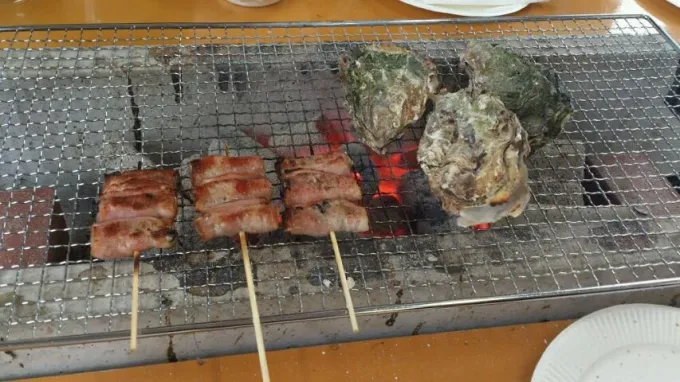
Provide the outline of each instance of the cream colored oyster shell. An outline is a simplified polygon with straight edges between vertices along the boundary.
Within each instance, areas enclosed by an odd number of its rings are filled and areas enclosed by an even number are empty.
[[[434,110],[428,119],[424,134],[419,145],[418,158],[433,193],[441,200],[443,208],[448,212],[459,216],[457,224],[464,227],[485,223],[492,223],[506,216],[516,217],[523,212],[529,199],[528,176],[525,160],[530,150],[526,134],[515,114],[508,110],[498,98],[484,94],[472,96],[466,89],[455,93],[443,94],[436,97]]]

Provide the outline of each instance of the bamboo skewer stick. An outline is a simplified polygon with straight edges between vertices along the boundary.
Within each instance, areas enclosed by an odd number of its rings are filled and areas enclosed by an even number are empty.
[[[351,325],[353,333],[358,333],[359,329],[354,308],[352,299],[350,293],[340,252],[336,236],[334,231],[330,231],[330,237],[337,266],[343,292],[345,298],[346,306],[350,320]]]
[[[263,381],[268,382],[270,381],[268,366],[262,331],[261,327],[260,318],[256,297],[251,265],[248,250],[246,236],[245,232],[241,231],[239,234],[241,248],[245,271],[245,275],[247,284],[252,317],[260,366]]]
[[[134,252],[133,270],[132,291],[131,321],[130,330],[130,351],[133,352],[136,350],[137,346],[138,318],[139,292],[139,272],[140,252]]]
[[[250,306],[254,329],[261,373],[263,382],[270,382],[270,378],[266,353],[262,331],[258,306],[257,303],[251,263],[250,260],[245,231],[240,231],[239,234],[240,244],[244,266]],[[227,144],[225,144],[225,156],[229,157],[229,148]]]
[[[359,329],[353,304],[347,281],[343,264],[336,236],[334,230],[329,233],[332,245],[340,279],[341,281],[341,285],[345,300],[353,333],[358,333]],[[310,154],[315,156],[314,147],[310,145]]]

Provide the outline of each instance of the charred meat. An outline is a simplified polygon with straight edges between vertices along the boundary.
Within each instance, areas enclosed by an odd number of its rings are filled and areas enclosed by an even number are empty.
[[[406,49],[392,45],[380,45],[376,44],[361,47],[342,57],[339,64],[341,81],[346,93],[346,106],[353,119],[354,127],[362,142],[377,152],[384,153],[387,145],[392,141],[401,137],[409,125],[423,116],[428,98],[436,92],[439,83],[435,66],[428,60],[422,60]]]
[[[112,259],[131,256],[135,253],[154,248],[169,248],[173,246],[176,234],[172,227],[177,211],[176,195],[177,173],[173,170],[136,170],[106,175],[100,198],[96,223],[91,226],[91,255],[101,259]]]
[[[573,113],[569,98],[560,87],[558,76],[546,67],[533,62],[528,58],[502,47],[483,42],[471,41],[461,57],[461,61],[470,79],[469,89],[478,94],[484,93],[498,97],[508,109],[516,114],[528,135],[528,139],[533,153],[558,136]]]
[[[348,155],[341,151],[336,151],[300,158],[288,158],[281,160],[278,166],[278,171],[282,179],[284,179],[301,170],[308,170],[321,171],[343,176],[347,176],[351,175],[351,170],[352,162]]]
[[[161,190],[157,192],[150,192],[125,196],[103,196],[100,200],[97,221],[103,222],[104,221],[124,219],[132,219],[138,217],[155,217],[172,223],[176,216],[178,208],[175,193],[167,190]]]
[[[291,160],[284,160],[279,167],[280,176],[284,183],[284,202],[286,209],[284,226],[287,232],[298,235],[320,236],[327,235],[332,231],[360,232],[367,231],[369,226],[366,210],[352,201],[359,201],[362,196],[361,189],[352,175],[351,168],[352,163],[349,157],[344,152],[335,152]]]
[[[445,210],[458,216],[458,225],[464,227],[494,222],[506,216],[515,217],[522,213],[529,199],[528,177],[525,159],[530,151],[527,136],[515,114],[505,108],[498,98],[487,94],[474,95],[465,90],[450,94],[444,94],[437,97],[435,109],[429,119],[419,146],[418,159],[433,192],[440,199]]]
[[[222,211],[237,212],[251,207],[252,206],[261,205],[270,203],[270,199],[257,199],[254,198],[250,199],[245,199],[237,200],[218,205],[206,212],[213,212]]]
[[[276,230],[280,224],[281,219],[279,208],[270,203],[272,198],[272,185],[265,177],[265,169],[263,159],[254,156],[244,157],[210,156],[192,161],[192,183],[194,191],[196,209],[201,215],[194,220],[194,225],[202,240],[206,241],[217,237],[232,236],[242,231],[246,233],[264,233]]]
[[[248,233],[264,233],[276,230],[280,224],[281,218],[279,208],[271,204],[256,204],[237,209],[225,208],[221,208],[211,212],[203,214],[195,220],[195,226],[202,240],[207,241],[217,237],[232,236],[237,234],[242,231]]]
[[[339,199],[337,200],[325,201],[305,207],[299,207],[287,208],[285,216],[285,230],[290,234],[314,236],[318,237],[328,235],[331,231],[342,232],[364,232],[369,230],[368,216],[366,210],[362,207],[352,202],[345,200]]]
[[[211,181],[231,179],[245,179],[259,177],[263,177],[265,172],[264,163],[261,157],[253,156],[238,157],[216,156],[208,156],[191,161],[192,175],[192,185],[195,188]]]
[[[357,201],[361,199],[362,195],[361,190],[356,181],[351,177],[338,175],[321,171],[305,170],[300,170],[288,176],[284,181],[285,189],[284,203],[288,206],[305,206],[325,200],[334,199],[343,199]]]
[[[271,201],[271,191],[272,185],[266,178],[262,177],[261,178],[224,180],[208,182],[196,188],[194,191],[196,210],[200,212],[206,212],[222,204],[240,200],[253,199]]]
[[[167,223],[167,221],[153,217],[139,217],[125,220],[113,220],[95,223],[91,228],[91,255],[97,258],[107,260],[132,256],[136,252],[141,252],[153,248],[171,248],[174,244],[176,233]]]
[[[155,169],[151,170],[134,170],[116,174],[110,174],[106,175],[102,189],[102,196],[127,196],[152,192],[156,192],[160,190],[175,191],[177,184],[177,175],[176,171],[168,169]]]

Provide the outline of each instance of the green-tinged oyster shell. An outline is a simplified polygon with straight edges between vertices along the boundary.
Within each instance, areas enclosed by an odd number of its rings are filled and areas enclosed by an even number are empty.
[[[571,117],[573,113],[569,97],[561,90],[557,75],[544,66],[534,63],[528,58],[502,47],[476,41],[470,41],[460,60],[470,78],[470,90],[479,93],[487,93],[499,97],[506,107],[517,115],[528,135],[533,153],[559,135],[565,124]]]
[[[464,227],[485,223],[492,223],[506,216],[516,217],[523,212],[529,198],[528,177],[525,159],[530,150],[526,134],[515,114],[508,110],[498,98],[485,94],[471,94],[467,89],[456,92],[436,96],[434,110],[429,116],[418,150],[418,160],[427,177],[432,192],[441,200],[443,208],[451,214],[459,215],[457,224]]]
[[[424,112],[428,98],[437,90],[438,80],[435,66],[428,60],[422,60],[406,49],[391,45],[368,45],[356,49],[349,55],[342,56],[340,60],[340,77],[346,93],[346,105],[354,121],[354,127],[362,142],[376,151],[382,153],[390,142],[402,136],[409,124],[420,119]]]

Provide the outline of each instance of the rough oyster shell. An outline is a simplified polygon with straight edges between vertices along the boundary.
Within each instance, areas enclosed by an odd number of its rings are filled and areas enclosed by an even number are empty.
[[[516,114],[527,133],[533,153],[559,135],[565,124],[571,117],[573,113],[569,98],[561,89],[557,75],[544,66],[534,63],[528,58],[502,47],[479,41],[471,41],[461,56],[461,62],[470,79],[470,89],[477,93],[487,93],[497,96],[504,103],[505,107]]]
[[[435,66],[428,60],[422,60],[408,50],[392,45],[381,45],[373,44],[357,48],[349,55],[342,55],[339,65],[341,81],[346,91],[345,104],[353,119],[355,129],[363,143],[380,153],[384,153],[387,145],[392,141],[402,136],[409,124],[418,120],[424,114],[427,100],[437,89],[439,83]]]
[[[523,212],[529,199],[528,176],[525,159],[530,150],[526,134],[515,114],[508,110],[498,98],[485,94],[472,94],[466,90],[436,96],[435,108],[428,118],[427,124],[419,146],[418,160],[427,177],[432,192],[441,200],[443,209],[450,213],[458,215],[457,224],[464,227],[485,223],[492,223],[506,216],[516,217]]]

